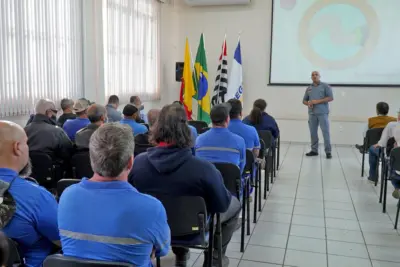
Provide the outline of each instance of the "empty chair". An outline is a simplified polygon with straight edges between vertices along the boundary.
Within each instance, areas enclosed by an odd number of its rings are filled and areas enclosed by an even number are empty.
[[[30,157],[32,165],[32,172],[31,177],[33,177],[38,183],[46,188],[54,188],[56,184],[57,180],[56,173],[57,166],[53,162],[52,158],[48,154],[41,152],[30,152]]]
[[[138,155],[147,151],[147,149],[153,147],[153,145],[151,144],[145,144],[135,143],[134,156],[136,157]]]
[[[89,178],[93,176],[93,171],[91,165],[89,151],[80,151],[73,155],[71,159],[71,163],[73,171],[73,177],[76,178],[80,179],[85,178],[83,177]]]
[[[193,121],[188,121],[188,124],[194,127],[195,129],[196,127],[197,132],[200,133],[203,128],[207,128],[208,126],[206,122],[202,121],[201,121],[191,120]]]
[[[47,257],[43,263],[43,267],[98,267],[105,267],[109,266],[118,267],[134,267],[134,265],[128,263],[110,262],[99,261],[82,259],[78,258],[69,257],[59,254],[55,254]]]
[[[72,185],[80,182],[82,180],[78,179],[61,179],[57,184],[57,196],[60,197],[64,190],[68,187]]]
[[[389,166],[390,156],[391,152],[394,147],[396,142],[395,141],[394,137],[388,139],[386,146],[384,149],[383,153],[381,153],[381,160],[382,164],[381,171],[381,185],[380,192],[379,203],[382,203],[383,193],[385,187],[385,183],[387,184],[385,180],[388,179]],[[383,211],[385,214],[386,210],[386,195],[385,198],[383,205]]]
[[[381,137],[382,133],[384,129],[382,128],[373,128],[375,129],[370,129],[366,132],[366,136],[364,142],[364,146],[363,151],[368,151],[369,147],[370,147],[373,145],[377,144]],[[362,164],[361,177],[365,176],[364,175],[365,157],[365,153],[363,153],[362,156]],[[376,182],[378,180],[377,178]]]
[[[262,139],[265,145],[264,150],[265,168],[264,177],[265,181],[264,182],[264,199],[266,199],[267,192],[269,189],[269,175],[271,175],[271,183],[273,183],[273,167],[272,162],[268,159],[273,157],[272,148],[272,142],[273,138],[271,133],[272,132],[264,130],[260,130],[262,131],[258,131],[259,136],[261,141]]]
[[[6,248],[8,256],[7,263],[7,267],[20,266],[22,266],[23,260],[20,255],[18,249],[18,244],[13,240],[9,238],[7,239],[8,247],[9,248]]]

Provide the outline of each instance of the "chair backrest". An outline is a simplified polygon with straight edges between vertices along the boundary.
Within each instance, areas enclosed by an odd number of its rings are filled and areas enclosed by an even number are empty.
[[[54,166],[52,158],[48,154],[41,152],[30,152],[30,158],[32,166],[32,172],[31,177],[33,177],[40,185],[45,186],[52,184],[52,183],[55,178],[55,166]]]
[[[23,260],[20,255],[18,249],[18,244],[13,240],[9,238],[8,239],[9,252],[8,255],[7,267],[17,266],[22,266]]]
[[[202,234],[205,236],[207,225],[207,210],[205,201],[202,197],[194,196],[180,196],[158,195],[153,195],[162,202],[167,214],[168,222],[171,232],[171,237],[180,237],[184,236]]]
[[[59,254],[55,254],[47,257],[43,263],[43,267],[98,267],[105,267],[109,266],[118,267],[134,267],[134,265],[128,263],[110,262],[91,260],[69,257]]]
[[[386,155],[389,156],[390,156],[391,151],[394,147],[396,142],[394,138],[395,137],[392,137],[388,139],[386,146]]]
[[[391,166],[392,170],[400,171],[400,147],[396,147],[391,150],[390,158]]]
[[[244,174],[248,173],[252,173],[253,168],[254,166],[255,160],[254,155],[252,151],[248,149],[246,149],[246,164],[244,170]]]
[[[377,143],[380,139],[384,128],[372,128],[374,129],[369,129],[366,133],[366,145],[367,149],[371,146]]]
[[[265,155],[265,146],[266,148],[265,143],[261,138],[260,140],[260,149],[258,157],[260,159],[264,159]]]
[[[39,184],[37,180],[31,177],[26,177],[25,180],[29,181],[36,184]]]
[[[93,172],[90,161],[90,156],[89,151],[81,151],[74,154],[71,159],[71,163],[74,173],[74,178],[83,179],[81,178],[85,177],[89,178],[93,176]]]
[[[135,157],[140,154],[148,151],[147,150],[147,149],[153,147],[153,145],[149,144],[143,144],[135,143],[134,155]]]
[[[233,194],[239,197],[240,188],[241,182],[241,175],[240,170],[238,166],[230,163],[214,163],[215,167],[219,170],[224,180],[224,184],[227,189]]]
[[[143,124],[145,127],[146,125],[147,130],[149,130],[149,124],[147,123],[140,123]]]
[[[202,129],[208,127],[207,123],[203,121],[198,121],[194,120],[192,121],[188,121],[189,125],[190,125],[196,128],[196,129],[198,133],[201,132]]]
[[[210,127],[205,127],[199,130],[201,131],[198,131],[198,134],[202,134],[208,131],[209,129],[210,131]]]
[[[265,145],[264,150],[267,149],[271,148],[272,144],[273,137],[271,131],[267,130],[259,130],[258,132],[257,130],[260,140],[264,140],[263,141]]]
[[[82,180],[78,179],[61,179],[61,180],[57,182],[57,196],[60,197],[64,190],[68,187],[72,185],[80,182]]]

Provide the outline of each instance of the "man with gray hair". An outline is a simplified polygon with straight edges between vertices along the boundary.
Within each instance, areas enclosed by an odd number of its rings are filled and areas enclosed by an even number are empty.
[[[77,132],[75,138],[75,145],[78,150],[88,150],[89,148],[89,144],[90,138],[95,131],[107,121],[107,111],[105,107],[101,105],[96,104],[92,104],[87,110],[87,114],[89,121],[90,119],[90,124],[85,127]]]
[[[65,122],[69,119],[75,119],[76,117],[76,116],[73,112],[74,101],[71,99],[65,98],[63,99],[62,99],[60,104],[62,109],[63,113],[58,119],[57,121],[57,125],[62,128]]]
[[[151,256],[164,256],[168,254],[170,242],[170,231],[167,221],[166,212],[161,202],[150,196],[140,193],[131,185],[127,181],[129,173],[133,165],[134,140],[131,127],[117,123],[109,123],[104,125],[96,130],[91,137],[89,148],[91,163],[94,174],[91,179],[83,178],[81,182],[71,186],[64,191],[61,197],[59,205],[58,222],[63,252],[66,256],[105,261],[123,262],[130,263],[136,266],[151,266]]]
[[[150,142],[149,141],[149,133],[151,129],[156,122],[158,118],[160,113],[160,109],[151,109],[147,114],[149,128],[149,132],[143,133],[144,134],[139,134],[135,136],[135,156],[147,151],[147,147],[148,148],[152,146]]]
[[[54,102],[48,99],[40,99],[36,105],[35,109],[36,113],[31,123],[25,127],[25,131],[28,137],[29,152],[43,152],[49,155],[55,162],[60,160],[67,161],[70,159],[73,149],[73,145],[72,143],[64,131],[56,125],[51,118],[57,113]]]

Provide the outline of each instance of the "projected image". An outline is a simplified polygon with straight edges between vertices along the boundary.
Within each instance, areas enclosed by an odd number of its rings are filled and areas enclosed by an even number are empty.
[[[333,84],[366,85],[387,85],[400,84],[400,26],[400,17],[397,13],[400,8],[400,0],[387,0],[383,1],[371,0],[310,0],[306,1],[292,0],[274,0],[271,56],[270,83],[300,84],[309,83],[311,70],[320,70],[324,81]]]

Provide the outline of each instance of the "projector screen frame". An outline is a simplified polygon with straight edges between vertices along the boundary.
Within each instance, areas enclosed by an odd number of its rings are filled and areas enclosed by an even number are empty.
[[[268,86],[283,86],[300,87],[309,86],[311,83],[311,77],[310,79],[310,83],[281,83],[271,82],[272,65],[273,45],[273,39],[274,19],[274,15],[275,1],[280,1],[278,0],[272,0],[271,3],[272,3],[271,14],[271,21],[270,42],[270,50],[269,67],[269,71]],[[391,88],[400,87],[400,84],[352,84],[336,83],[332,83],[332,84],[328,82],[329,85],[336,87],[370,87],[368,88],[375,87],[380,87]]]

